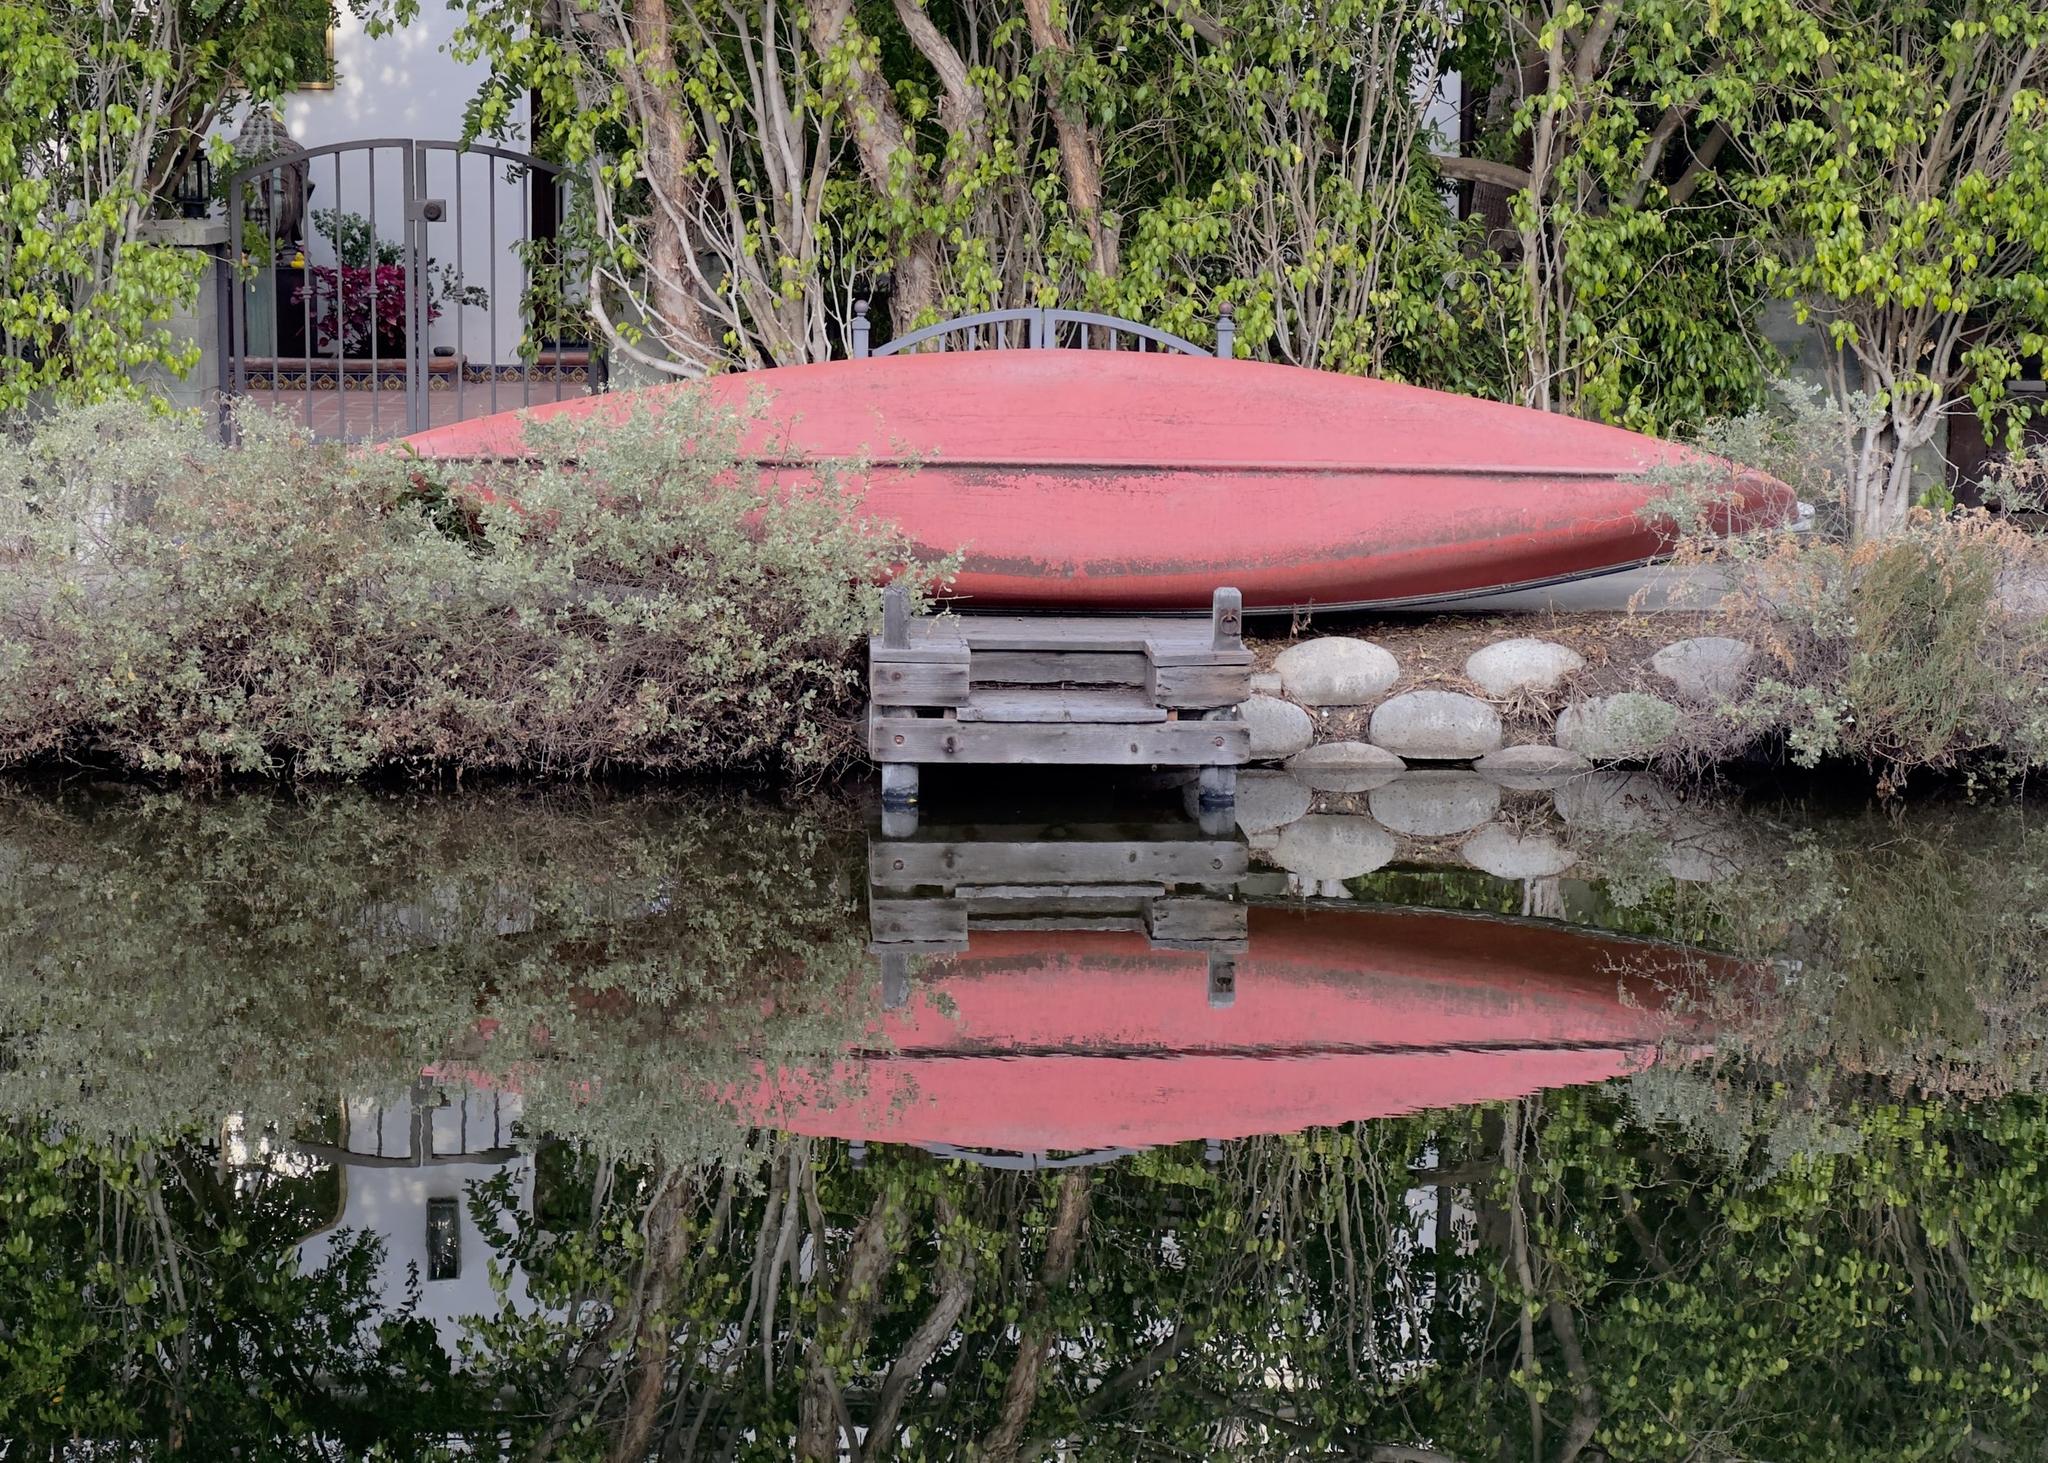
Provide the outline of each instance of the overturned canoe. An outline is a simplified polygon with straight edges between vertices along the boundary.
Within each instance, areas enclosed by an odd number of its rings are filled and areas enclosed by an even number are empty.
[[[1499,1100],[1561,1086],[1598,1082],[1651,1066],[1670,1040],[1692,1051],[1701,1033],[1666,1004],[1669,991],[1742,978],[1746,967],[1722,955],[1570,927],[1441,912],[1296,905],[1250,910],[1248,950],[1237,958],[1234,1002],[1219,1010],[1207,1001],[1203,953],[1151,947],[1142,935],[1080,931],[975,931],[963,953],[927,961],[909,1005],[883,1017],[869,1044],[823,1072],[768,1072],[755,1092],[734,1094],[736,1108],[754,1121],[819,1136],[1023,1152],[1069,1151],[1282,1133],[1413,1111]]]
[[[761,403],[745,448],[783,476],[816,459],[865,459],[865,511],[895,524],[930,555],[964,554],[955,592],[970,606],[1109,609],[1203,609],[1218,585],[1239,587],[1247,610],[1409,604],[1605,573],[1650,561],[1668,551],[1670,527],[1646,517],[1646,506],[1671,492],[1635,476],[1660,465],[1697,462],[1724,497],[1716,522],[1723,530],[1785,521],[1796,507],[1784,484],[1660,440],[1591,422],[1397,384],[1255,362],[1132,352],[1021,349],[913,354],[732,374],[700,384],[584,398],[439,427],[405,439],[426,458],[513,458],[523,453],[522,419],[620,412],[673,391],[702,391],[738,410]]]

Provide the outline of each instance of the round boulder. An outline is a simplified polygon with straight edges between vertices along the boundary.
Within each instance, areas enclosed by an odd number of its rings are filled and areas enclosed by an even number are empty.
[[[1597,761],[1631,761],[1647,759],[1664,743],[1678,723],[1679,711],[1672,703],[1646,693],[1626,691],[1570,704],[1559,717],[1556,729],[1557,745]]]
[[[1367,792],[1388,782],[1404,773],[1405,765],[1400,758],[1382,748],[1358,741],[1339,741],[1314,745],[1290,757],[1285,764],[1288,773],[1312,790],[1341,793]]]
[[[1358,815],[1314,814],[1286,826],[1271,856],[1277,865],[1306,879],[1343,880],[1374,871],[1394,859],[1397,845],[1393,836],[1370,819]]]
[[[1461,847],[1461,856],[1473,867],[1499,878],[1517,880],[1553,877],[1562,873],[1576,861],[1576,856],[1549,834],[1541,832],[1519,832],[1500,823],[1488,823],[1472,834]]]
[[[1371,715],[1369,733],[1373,743],[1409,761],[1465,761],[1484,755],[1502,745],[1502,723],[1496,710],[1483,700],[1461,693],[1437,690],[1415,690],[1382,702]]]
[[[1748,642],[1727,637],[1711,636],[1683,640],[1662,648],[1651,659],[1651,668],[1671,682],[1682,695],[1697,701],[1718,701],[1732,697],[1741,686],[1744,673],[1754,653]]]
[[[1276,830],[1305,816],[1309,811],[1312,799],[1311,789],[1283,771],[1247,770],[1239,773],[1236,782],[1234,811],[1237,825],[1246,835],[1256,835]]]
[[[1520,744],[1499,749],[1480,758],[1474,765],[1474,770],[1505,788],[1520,791],[1536,791],[1554,789],[1570,778],[1590,769],[1590,762],[1576,753],[1554,746],[1542,744]]]
[[[1238,708],[1250,731],[1250,758],[1254,761],[1272,761],[1284,759],[1310,745],[1314,736],[1313,726],[1308,713],[1299,706],[1270,696],[1254,695]]]
[[[1563,645],[1530,637],[1520,637],[1487,645],[1472,653],[1465,662],[1464,675],[1491,696],[1503,697],[1519,692],[1546,692],[1556,689],[1567,676],[1585,667],[1583,656]]]
[[[1500,787],[1470,771],[1414,771],[1372,792],[1369,805],[1373,817],[1388,830],[1413,837],[1439,837],[1466,832],[1491,819],[1500,806]]]
[[[1273,668],[1280,676],[1287,695],[1299,704],[1310,706],[1361,706],[1377,700],[1396,682],[1399,672],[1395,658],[1384,649],[1366,640],[1348,637],[1321,637],[1291,646],[1276,657]]]

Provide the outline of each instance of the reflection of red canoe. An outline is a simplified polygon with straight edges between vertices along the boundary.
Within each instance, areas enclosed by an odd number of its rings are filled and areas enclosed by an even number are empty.
[[[1238,586],[1249,609],[1412,600],[1582,575],[1644,561],[1667,546],[1637,513],[1666,491],[1621,478],[1684,453],[1668,443],[1599,424],[1395,384],[1252,362],[1128,352],[1003,350],[910,355],[743,373],[714,379],[702,388],[735,408],[758,395],[768,402],[748,448],[768,459],[868,456],[867,507],[936,555],[965,551],[957,592],[980,605],[1206,609],[1216,586]],[[425,431],[407,440],[425,457],[514,456],[522,449],[518,416],[506,413]],[[1729,471],[1737,518],[1779,520],[1792,509],[1790,490],[1770,478]],[[626,401],[679,387],[539,406],[536,417],[620,411]]]
[[[1648,1065],[1676,1024],[1661,1009],[1664,988],[1735,967],[1723,957],[1562,927],[1420,911],[1293,907],[1252,909],[1248,952],[1238,955],[1235,1004],[1215,1010],[1207,1004],[1204,954],[1148,948],[1143,936],[1076,932],[974,932],[965,955],[928,962],[909,1009],[884,1018],[882,1039],[823,1078],[785,1073],[743,1103],[759,1121],[815,1135],[1025,1151],[1077,1150],[1287,1132],[1408,1111],[1486,1101],[1621,1075]]]

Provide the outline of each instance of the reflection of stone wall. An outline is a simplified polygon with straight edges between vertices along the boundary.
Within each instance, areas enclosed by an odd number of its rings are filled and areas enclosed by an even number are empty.
[[[1731,815],[1713,805],[1680,803],[1668,785],[1647,773],[1444,768],[1389,772],[1360,791],[1361,778],[1343,782],[1281,770],[1255,770],[1240,774],[1236,816],[1256,855],[1287,874],[1291,892],[1344,896],[1343,883],[1394,863],[1462,865],[1504,879],[1535,883],[1573,872],[1599,878],[1618,843],[1647,871],[1684,882],[1708,883],[1730,876],[1746,863],[1745,843]]]
[[[1563,644],[1527,637],[1502,638],[1472,651],[1459,674],[1400,691],[1404,672],[1394,655],[1367,640],[1325,636],[1290,646],[1254,679],[1255,696],[1242,709],[1252,727],[1254,760],[1283,765],[1239,774],[1236,818],[1255,848],[1304,892],[1342,893],[1335,886],[1396,861],[1460,863],[1507,880],[1550,880],[1579,864],[1585,846],[1621,834],[1649,834],[1662,841],[1655,863],[1678,880],[1710,881],[1730,871],[1727,841],[1653,776],[1596,768],[1652,762],[1688,719],[1741,689],[1754,657],[1748,644],[1719,637],[1692,637],[1661,646],[1624,676],[1644,689],[1619,689],[1611,665],[1600,679],[1587,676],[1585,658]]]

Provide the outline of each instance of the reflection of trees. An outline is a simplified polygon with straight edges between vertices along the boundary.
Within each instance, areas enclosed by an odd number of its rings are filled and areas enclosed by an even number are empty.
[[[684,801],[487,800],[475,815],[355,794],[333,800],[0,805],[0,1098],[13,1122],[0,1130],[0,1433],[63,1452],[66,1438],[172,1438],[200,1456],[233,1456],[237,1439],[294,1435],[271,1455],[421,1455],[447,1435],[506,1439],[511,1456],[641,1460],[731,1456],[1243,1458],[1869,1460],[2027,1456],[2048,1338],[2048,1115],[2037,1086],[2042,843],[2015,817],[1915,832],[1872,821],[1804,840],[1784,868],[1711,886],[1650,886],[1661,934],[1709,927],[1739,952],[1794,955],[1803,965],[1782,983],[1706,1001],[1733,1029],[1717,1063],[1659,1066],[1623,1084],[1281,1137],[1151,1151],[1106,1167],[1021,1173],[784,1135],[714,1124],[701,1092],[769,1056],[831,1050],[864,1010],[845,996],[863,976],[850,830],[816,810],[747,816]],[[500,1229],[538,1304],[474,1322],[470,1377],[455,1375],[415,1317],[377,1315],[364,1246],[318,1276],[297,1275],[291,1247],[335,1209],[319,1171],[223,1162],[199,1140],[107,1136],[210,1128],[229,1107],[294,1120],[348,1086],[409,1081],[427,1059],[515,1077],[539,1120],[537,1214]],[[485,1220],[515,1202],[503,1182],[475,1196]]]
[[[579,1161],[561,1172],[521,1255],[545,1309],[482,1324],[476,1335],[491,1382],[509,1387],[524,1455],[607,1458],[832,1455],[992,1458],[1318,1455],[1410,1460],[1756,1457],[1811,1459],[1967,1456],[2022,1440],[2048,1330],[2048,1120],[2031,1098],[1976,1111],[1867,1102],[1842,1115],[1857,1149],[1785,1158],[1761,1142],[1734,1156],[1673,1131],[1630,1127],[1620,1093],[1597,1089],[1528,1099],[1482,1112],[1385,1120],[1346,1130],[1228,1144],[1213,1166],[1190,1147],[1086,1171],[1003,1173],[891,1149],[856,1170],[837,1143],[763,1136],[744,1172]]]
[[[538,1213],[503,1237],[539,1304],[472,1323],[469,1374],[450,1371],[426,1322],[376,1312],[368,1247],[349,1247],[326,1273],[298,1276],[292,1246],[334,1207],[323,1177],[260,1164],[224,1168],[191,1141],[111,1149],[8,1132],[0,1152],[0,1434],[27,1439],[174,1438],[199,1456],[424,1455],[437,1440],[502,1438],[509,1457],[610,1459],[814,1456],[957,1458],[1345,1457],[1388,1460],[1764,1458],[1819,1461],[2026,1456],[2048,1334],[2048,1110],[2031,1096],[1970,1107],[1869,1098],[1839,1107],[1831,1145],[1789,1153],[1760,1131],[1739,1146],[1630,1122],[1626,1093],[1612,1086],[1227,1145],[1213,1163],[1193,1144],[1086,1170],[1005,1172],[879,1147],[857,1168],[840,1142],[758,1134],[737,1162],[645,1160],[554,1141],[543,1145]],[[503,1182],[473,1199],[484,1219],[514,1202]]]
[[[212,1123],[231,1108],[289,1125],[344,1093],[405,1088],[428,1063],[471,1067],[523,1086],[528,1122],[638,1146],[727,1141],[699,1092],[751,1076],[753,1062],[835,1051],[862,1026],[868,1009],[858,889],[858,828],[848,811],[824,805],[774,806],[710,795],[487,795],[456,800],[347,793],[301,796],[58,798],[0,794],[0,1115],[57,1112],[73,1131],[122,1135]]]
[[[153,1441],[153,1453],[203,1458],[364,1456],[377,1444],[392,1458],[416,1457],[453,1421],[477,1416],[478,1400],[452,1375],[430,1323],[378,1310],[374,1246],[360,1237],[314,1275],[298,1274],[294,1246],[306,1230],[330,1219],[336,1200],[332,1172],[290,1173],[266,1161],[231,1165],[188,1139],[160,1145],[98,1146],[76,1139],[34,1137],[17,1126],[0,1128],[0,1439],[6,1456],[114,1456],[91,1448],[98,1439]]]

